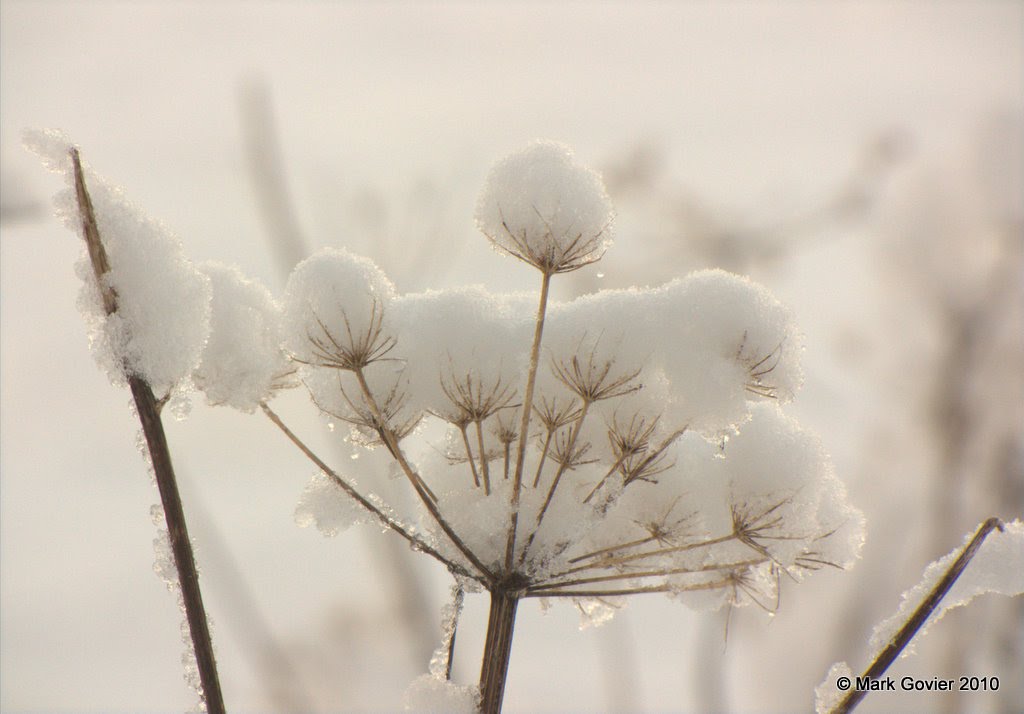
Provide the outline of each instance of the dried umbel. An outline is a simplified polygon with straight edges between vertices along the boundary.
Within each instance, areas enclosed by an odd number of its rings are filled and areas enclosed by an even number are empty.
[[[788,312],[760,286],[720,271],[703,271],[656,288],[604,291],[562,304],[549,302],[551,279],[599,260],[609,243],[612,211],[600,179],[558,144],[538,143],[496,164],[478,201],[477,223],[493,245],[538,269],[539,297],[492,294],[479,287],[401,295],[373,263],[342,250],[323,250],[295,268],[280,306],[266,290],[228,269],[209,265],[201,272],[181,255],[180,245],[92,175],[97,223],[110,258],[107,268],[86,275],[85,303],[102,361],[118,380],[148,380],[162,399],[198,386],[211,402],[248,410],[258,406],[320,470],[303,499],[298,516],[333,535],[364,514],[444,565],[456,578],[455,605],[445,617],[445,643],[415,695],[445,696],[445,707],[500,711],[518,604],[525,598],[568,599],[591,614],[629,594],[662,593],[700,607],[777,606],[779,578],[799,579],[824,566],[846,567],[858,555],[863,519],[849,504],[819,442],[781,412],[800,384],[800,340]],[[350,425],[350,441],[367,455],[341,474],[312,451],[267,404],[276,392],[301,380],[324,415]],[[488,590],[491,606],[479,687],[459,687],[448,681],[457,614],[464,590]],[[67,140],[44,134],[35,142],[57,169],[67,170]],[[373,458],[387,461],[400,478],[374,484],[359,468]],[[407,498],[391,498],[398,485],[413,492],[416,509],[403,513]],[[80,215],[71,196],[63,201],[72,220]],[[422,448],[422,435],[442,432],[441,439]]]
[[[599,259],[610,238],[611,209],[597,174],[576,164],[568,149],[541,142],[496,164],[478,203],[478,224],[493,244],[539,270],[540,298],[533,303],[521,295],[493,295],[476,287],[397,296],[382,273],[342,251],[324,251],[298,266],[288,286],[285,323],[292,328],[286,342],[316,403],[325,413],[354,425],[357,444],[382,444],[419,500],[419,513],[387,517],[389,526],[448,566],[465,587],[489,590],[492,605],[479,692],[482,711],[500,710],[517,604],[524,598],[568,598],[587,613],[628,594],[663,593],[701,607],[755,605],[775,609],[780,577],[799,580],[822,566],[846,567],[858,555],[863,519],[849,504],[819,442],[782,413],[781,406],[798,388],[800,340],[787,311],[763,289],[740,277],[708,270],[654,289],[607,291],[561,305],[548,302],[550,279]],[[447,437],[429,449],[418,448],[414,425],[433,420],[447,424]],[[324,518],[334,517],[323,498],[319,500]]]

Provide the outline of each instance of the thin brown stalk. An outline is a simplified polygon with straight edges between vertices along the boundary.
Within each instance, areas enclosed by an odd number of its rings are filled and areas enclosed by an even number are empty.
[[[202,689],[201,695],[210,714],[224,714],[225,707],[193,553],[167,441],[160,416],[161,402],[157,400],[148,382],[137,375],[129,374],[128,381],[142,426],[164,512],[166,523]],[[73,165],[75,190],[79,213],[91,263],[106,315],[112,315],[119,309],[116,291],[106,283],[105,277],[111,267],[101,239],[93,205],[86,184],[78,150],[72,147],[70,154]]]
[[[550,577],[558,577],[592,569],[616,566],[649,558],[692,550],[703,547],[708,547],[738,538],[734,533],[724,536],[688,544],[657,549],[656,550],[610,558],[603,558],[592,563],[571,568]]]
[[[641,545],[657,540],[656,536],[652,535],[643,538],[617,545],[593,551],[587,553],[573,558],[568,561],[570,563],[575,563],[610,553],[612,553]]]
[[[426,499],[436,504],[436,496],[415,470],[411,468],[400,449],[398,437],[391,427],[387,418],[372,392],[366,379],[362,367],[356,366],[352,370],[358,381],[365,402],[372,415],[374,421],[378,426],[379,432],[382,439],[392,455],[398,462],[418,493],[422,493]]]
[[[671,584],[666,584],[619,589],[575,590],[564,591],[556,590],[537,592],[528,592],[522,597],[570,597],[579,598],[624,596],[628,595],[652,593],[672,593],[714,590],[732,585],[732,580],[724,579],[694,585],[682,586]]]
[[[989,534],[994,530],[1003,531],[1004,525],[1000,519],[993,517],[981,524],[972,538],[957,558],[903,626],[886,646],[879,652],[870,666],[864,671],[862,678],[874,680],[883,675],[932,614],[974,557]],[[854,709],[867,694],[867,690],[852,687],[849,692],[830,713],[833,714],[846,714]]]
[[[477,437],[479,457],[481,464],[481,473],[485,491],[485,494],[489,496],[491,491],[490,486],[488,459],[485,449],[481,420],[475,421],[475,428]]]
[[[533,592],[589,584],[656,577],[663,577],[674,575],[696,574],[754,566],[769,562],[764,558],[758,558],[741,561],[707,565],[695,568],[680,567],[676,568],[664,568],[653,570],[618,573],[607,575],[553,582],[548,582],[531,587],[528,591]]]
[[[466,569],[443,555],[419,537],[408,531],[399,523],[364,496],[321,459],[295,434],[264,401],[260,406],[264,413],[299,450],[350,497],[371,514],[384,526],[408,541],[413,548],[428,554],[442,563],[451,571],[482,583],[480,576]]]
[[[467,424],[460,424],[459,427],[466,453],[467,462],[469,463],[475,487],[478,488],[481,486],[481,482],[471,448],[467,432]]]
[[[559,408],[557,398],[550,402],[542,396],[540,406],[534,409],[545,428],[545,437],[533,484],[534,489],[538,487],[549,450],[555,434],[560,428],[572,422],[578,414],[578,409],[574,408],[571,403],[566,407]]]
[[[527,383],[521,410],[521,419],[511,499],[511,523],[508,531],[505,562],[505,568],[510,571],[512,567],[518,523],[523,472],[524,468],[526,447],[528,438],[534,392],[538,367],[551,277],[552,273],[544,270],[543,275],[527,378]]]
[[[436,502],[436,498],[419,475],[408,462],[392,430],[385,425],[382,429],[382,436],[386,441],[393,456],[431,516],[456,547],[478,570],[486,579],[493,580],[493,575],[489,569],[455,532],[441,514]],[[368,406],[376,417],[380,418],[380,410],[366,380],[361,368],[356,368],[354,372],[357,378]]]
[[[541,477],[543,469],[550,447],[552,439],[554,435],[554,430],[550,429],[547,431],[537,468],[533,484],[534,489],[538,487]]]
[[[530,537],[531,544],[536,533],[540,528],[546,513],[561,479],[571,462],[571,458],[562,461],[559,466],[541,509],[538,513],[533,531]],[[565,451],[570,457],[573,455],[578,437],[590,406],[590,401],[584,400],[574,424]]]
[[[607,471],[604,476],[590,492],[583,501],[585,504],[590,502],[594,496],[616,472],[629,455],[625,453],[621,453],[617,459]]]

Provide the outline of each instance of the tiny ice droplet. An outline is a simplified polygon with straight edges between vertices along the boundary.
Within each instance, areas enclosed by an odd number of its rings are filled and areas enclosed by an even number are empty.
[[[327,422],[327,427],[330,432],[333,432],[335,429],[335,423],[333,422]]]
[[[596,274],[596,276],[599,280],[600,279],[605,277],[605,274],[601,272],[600,272]]]
[[[350,455],[350,459],[354,460],[358,460],[360,456],[358,452],[354,452]]]

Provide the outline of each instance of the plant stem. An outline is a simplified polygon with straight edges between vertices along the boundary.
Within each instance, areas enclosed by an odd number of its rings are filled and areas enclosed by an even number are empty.
[[[209,714],[224,714],[225,708],[192,548],[160,413],[161,405],[157,401],[148,382],[137,375],[128,375],[128,381],[143,429],[163,508],[202,688],[201,694]],[[110,264],[100,236],[94,209],[85,181],[78,149],[70,150],[78,209],[90,260],[106,314],[111,315],[118,310],[118,297],[115,290],[104,280]]]
[[[420,537],[407,530],[398,522],[365,497],[314,453],[297,435],[288,428],[280,418],[264,401],[260,403],[262,411],[295,446],[350,497],[366,510],[375,516],[381,524],[403,538],[416,550],[428,554],[443,564],[452,572],[480,581],[480,577],[441,554]]]
[[[861,677],[874,680],[884,673],[925,623],[962,573],[992,530],[1003,531],[1003,523],[997,518],[992,517],[981,524],[969,543],[909,619],[875,659]],[[831,712],[831,714],[846,714],[854,709],[866,695],[867,691],[852,687],[849,692]]]
[[[467,426],[463,424],[459,427],[462,437],[466,453],[467,460],[471,468],[475,488],[479,488],[481,484],[476,465],[469,442],[467,431]]]
[[[550,487],[545,500],[538,514],[530,541],[532,543],[533,537],[540,528],[558,486],[561,478],[570,465],[582,426],[587,415],[591,402],[584,399],[566,447],[566,460],[561,462]]]
[[[391,428],[386,425],[386,421],[372,393],[361,368],[355,368],[354,373],[357,378],[367,404],[381,428],[381,435],[391,454],[401,468],[425,507],[447,536],[458,549],[477,569],[486,579],[493,581],[492,573],[451,527],[443,517],[437,505],[435,496],[419,475],[409,463],[399,445],[398,440]]]
[[[481,420],[475,421],[475,428],[477,436],[479,458],[481,463],[481,470],[485,491],[485,495],[489,496],[491,491],[490,486],[489,469],[487,456],[485,450]]]
[[[664,568],[644,571],[635,571],[568,580],[544,582],[529,589],[530,594],[542,593],[546,590],[574,587],[580,585],[627,580],[636,580],[652,577],[666,577],[672,575],[700,574],[722,570],[731,570],[764,564],[768,561],[765,557],[734,562],[714,563],[697,567]]]
[[[485,643],[480,681],[481,702],[480,709],[481,714],[500,714],[510,658],[516,613],[520,595],[498,586],[491,590],[490,610]]]
[[[182,505],[156,400],[148,383],[138,377],[131,376],[129,382],[146,439],[162,504],[175,563],[202,688],[202,695],[209,714],[224,714],[225,710],[208,624],[198,579],[191,542],[188,533]]]
[[[505,561],[506,570],[511,571],[514,553],[519,513],[520,496],[532,406],[547,304],[551,277],[551,273],[544,271],[543,276],[530,359],[527,381],[523,402],[511,503],[511,522],[508,534]]]

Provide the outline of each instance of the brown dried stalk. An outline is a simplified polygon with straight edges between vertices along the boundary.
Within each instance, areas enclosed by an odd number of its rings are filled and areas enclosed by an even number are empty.
[[[443,564],[452,572],[483,583],[480,575],[470,571],[441,554],[420,537],[407,530],[397,521],[382,510],[345,480],[314,453],[297,435],[288,428],[280,418],[264,401],[260,406],[265,414],[285,435],[295,446],[350,497],[371,514],[384,526],[406,540],[414,549],[428,554]]]
[[[382,438],[431,516],[461,553],[489,580],[493,579],[491,572],[455,532],[441,514],[436,502],[436,498],[418,473],[410,464],[400,446],[396,434],[388,425],[366,380],[362,367],[356,367],[353,371],[358,381],[367,405],[378,422],[384,425],[381,432]]]
[[[527,381],[521,411],[521,418],[511,501],[511,520],[508,531],[505,559],[505,569],[511,572],[518,526],[523,471],[525,463],[525,455],[531,417],[537,370],[539,366],[540,350],[544,326],[552,272],[543,271],[543,275],[529,363]]]
[[[863,673],[862,678],[874,680],[883,675],[928,619],[971,561],[989,534],[994,530],[1004,531],[1004,525],[1000,519],[992,517],[980,525],[975,534],[958,557],[908,620],[887,645],[878,654],[873,662]],[[856,687],[852,687],[846,696],[831,710],[830,714],[846,714],[854,709],[867,694],[867,690],[860,690]]]
[[[210,714],[224,714],[225,707],[191,543],[160,413],[163,402],[157,400],[148,382],[137,375],[128,373],[127,377],[143,430],[161,500],[202,688],[201,695]],[[78,149],[72,147],[70,154],[73,165],[75,190],[79,214],[97,287],[101,295],[105,312],[109,316],[118,310],[118,298],[115,290],[106,283],[105,277],[111,267],[100,236],[93,206],[85,181]]]

